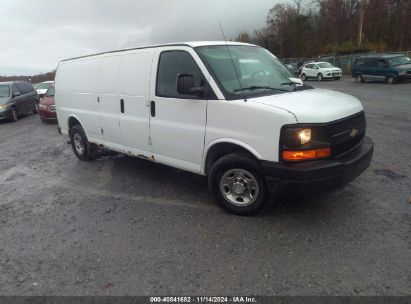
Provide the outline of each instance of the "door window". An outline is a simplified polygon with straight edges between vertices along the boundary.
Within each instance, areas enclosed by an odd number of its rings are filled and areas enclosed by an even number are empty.
[[[378,61],[378,67],[383,68],[387,67],[387,63],[384,61],[386,60],[380,59]]]
[[[204,82],[202,74],[196,63],[190,54],[184,51],[166,51],[161,53],[159,62],[156,89],[156,96],[172,98],[187,98],[187,95],[180,95],[177,91],[177,78],[179,74],[194,74],[194,86],[199,86],[204,85]],[[194,96],[190,96],[190,99],[200,99],[200,97]]]
[[[377,60],[373,58],[370,58],[366,60],[366,65],[370,67],[376,67],[377,65]]]

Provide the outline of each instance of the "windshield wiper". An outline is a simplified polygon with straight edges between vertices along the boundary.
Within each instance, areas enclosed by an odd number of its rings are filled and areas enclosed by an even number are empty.
[[[264,89],[269,90],[278,91],[291,92],[288,90],[279,88],[275,88],[268,86],[249,86],[251,87],[247,87],[236,89],[233,91],[236,92],[248,90],[252,91],[260,89]]]

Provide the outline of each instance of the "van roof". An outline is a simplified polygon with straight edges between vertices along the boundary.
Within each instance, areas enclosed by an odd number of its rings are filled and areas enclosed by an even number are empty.
[[[169,43],[165,44],[151,45],[139,47],[123,49],[92,54],[83,56],[76,57],[63,60],[60,62],[64,62],[78,59],[96,56],[107,54],[134,50],[151,48],[155,48],[167,46],[186,46],[194,48],[202,46],[208,46],[227,45],[225,44],[232,45],[257,46],[255,45],[246,43],[229,41],[191,41],[191,42]]]

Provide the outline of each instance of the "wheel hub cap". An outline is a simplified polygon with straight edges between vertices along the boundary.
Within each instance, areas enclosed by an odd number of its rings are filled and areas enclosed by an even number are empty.
[[[254,175],[247,171],[243,169],[230,169],[221,177],[220,184],[220,189],[221,193],[226,200],[230,203],[237,206],[247,206],[253,204],[257,200],[259,193],[259,186],[257,180]]]
[[[74,136],[74,144],[76,149],[79,154],[83,154],[84,152],[84,146],[80,135],[76,133]]]
[[[232,188],[235,194],[240,195],[244,194],[245,190],[245,188],[243,184],[239,182],[237,182],[233,184]]]

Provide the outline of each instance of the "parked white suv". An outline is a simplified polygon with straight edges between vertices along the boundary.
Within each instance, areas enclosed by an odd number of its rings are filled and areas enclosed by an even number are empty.
[[[365,134],[366,124],[362,105],[355,97],[328,90],[317,89],[296,83],[287,68],[273,55],[263,48],[248,44],[229,42],[192,42],[131,49],[87,56],[62,61],[57,68],[55,100],[61,134],[69,135],[74,153],[80,160],[92,160],[98,145],[131,155],[207,176],[210,188],[218,203],[227,210],[239,214],[254,213],[267,205],[277,193],[296,195],[327,191],[346,184],[354,179],[369,166],[373,152],[373,143]]]
[[[327,62],[313,62],[311,63],[305,64],[301,72],[301,77],[304,82],[308,79],[318,79],[316,80],[321,81],[324,79],[333,79],[338,80],[340,79],[342,75],[342,71],[339,67],[335,67],[331,64]]]

